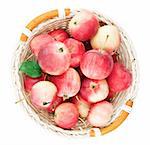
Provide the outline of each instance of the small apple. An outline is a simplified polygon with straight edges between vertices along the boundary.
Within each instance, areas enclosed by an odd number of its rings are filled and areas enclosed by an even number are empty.
[[[111,91],[115,92],[119,92],[128,89],[132,82],[132,75],[128,69],[126,69],[124,65],[117,62],[115,64],[114,62],[114,66],[113,69],[111,73],[107,79],[107,81]]]
[[[95,80],[89,79],[85,79],[82,81],[82,85],[80,91],[81,97],[87,101],[91,103],[95,103],[103,100],[106,98],[107,98],[109,91],[108,85],[106,81],[107,80]]]
[[[91,39],[91,45],[93,49],[97,49],[101,50],[99,51],[104,50],[111,54],[111,55],[115,53],[118,49],[120,45],[121,39],[120,34],[117,28],[118,27],[116,27],[112,25],[107,25],[100,27],[97,32],[95,36]]]
[[[78,73],[75,69],[71,68],[69,68],[66,72],[61,75],[57,76],[52,76],[50,77],[50,81],[54,83],[57,87],[58,90],[57,95],[60,97],[64,97],[62,98],[67,99],[74,96],[79,92],[81,84],[80,77]]]
[[[81,95],[77,95],[71,99],[71,102],[75,104],[78,109],[80,117],[85,118],[88,116],[88,113],[90,109],[90,103],[89,103],[83,99],[82,99]]]
[[[79,41],[72,38],[69,38],[65,40],[64,43],[69,50],[71,54],[71,65],[69,66],[74,67],[78,67],[80,63],[80,61],[82,57],[82,56],[85,52],[85,48],[83,43]]]
[[[79,113],[75,105],[72,103],[66,102],[68,103],[63,103],[56,108],[54,118],[55,123],[60,127],[66,129],[70,129],[76,126],[76,125],[78,121]]]
[[[30,98],[33,105],[38,108],[41,109],[46,109],[46,110],[52,105],[54,100],[55,100],[56,96],[57,90],[56,86],[52,83],[48,81],[41,81],[37,83],[33,85],[33,86],[31,90],[31,94]]]
[[[31,51],[33,52],[36,57],[38,57],[38,54],[41,48],[45,48],[46,45],[51,42],[54,41],[52,37],[50,35],[46,34],[41,34],[36,36],[31,40],[30,45]]]
[[[38,62],[43,71],[51,75],[60,75],[62,74],[69,68],[71,60],[71,53],[70,55],[69,51],[65,45],[61,42],[57,41],[52,41],[54,42],[49,43],[45,48],[40,50],[38,57]]]
[[[89,113],[87,120],[88,120],[89,124],[95,127],[102,127],[106,126],[109,121],[110,121],[111,117],[113,114],[113,108],[112,104],[106,101],[102,101],[102,102],[97,103],[92,106]]]
[[[68,38],[69,38],[69,36],[67,32],[64,30],[62,29],[58,29],[53,31],[48,33],[53,39],[54,37],[54,40],[62,42]]]
[[[107,78],[111,72],[113,67],[113,59],[111,55],[106,52],[102,51],[104,52],[100,52],[97,50],[89,50],[91,51],[87,51],[83,56],[80,63],[80,67],[83,74],[88,78],[92,79],[101,80]]]
[[[82,10],[82,11],[78,13],[73,17],[69,23],[69,30],[72,36],[76,39],[80,41],[85,41],[91,39],[96,33],[98,29],[99,25],[99,21],[97,17],[91,12],[86,10]]]

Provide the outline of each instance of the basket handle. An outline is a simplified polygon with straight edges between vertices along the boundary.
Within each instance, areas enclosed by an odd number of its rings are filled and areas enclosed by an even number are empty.
[[[27,30],[31,31],[41,23],[49,19],[53,19],[54,17],[58,17],[59,16],[59,12],[57,9],[55,10],[50,11],[38,16],[31,21],[27,24],[26,29],[29,29]],[[28,36],[23,33],[22,32],[20,39],[21,41],[26,42],[28,38]],[[64,9],[65,13],[66,17],[67,16],[70,14],[70,10],[71,9],[68,8]]]
[[[115,121],[106,127],[102,128],[98,129],[100,128],[94,128],[90,129],[89,134],[90,137],[95,137],[97,134],[97,129],[99,133],[99,134],[103,135],[108,133],[114,130],[122,124],[124,120],[128,117],[129,114],[130,113],[124,110],[123,109],[119,117],[118,118],[117,117]],[[126,106],[131,107],[133,106],[133,101],[132,100],[128,100],[126,104]]]

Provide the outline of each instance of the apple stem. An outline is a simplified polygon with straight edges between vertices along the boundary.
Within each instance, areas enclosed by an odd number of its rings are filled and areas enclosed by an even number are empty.
[[[43,106],[44,105],[50,104],[50,102],[43,102]]]
[[[107,35],[104,43],[104,47],[102,49],[106,48],[105,47],[105,44],[109,37],[109,35]]]
[[[58,49],[60,50],[58,51],[63,52],[63,48],[62,47]]]
[[[96,88],[95,87],[95,85],[92,85],[92,89]]]
[[[78,22],[74,22],[74,25],[78,24],[76,23]]]
[[[69,99],[69,96],[67,95],[63,95],[63,101],[66,101],[64,100]]]

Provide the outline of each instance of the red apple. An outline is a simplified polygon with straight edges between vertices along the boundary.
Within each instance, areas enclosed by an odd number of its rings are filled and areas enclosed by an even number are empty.
[[[126,69],[124,65],[119,63],[114,63],[114,65],[113,69],[111,73],[107,79],[109,86],[111,91],[115,92],[119,92],[125,90],[131,85],[132,81],[132,75],[128,69]]]
[[[81,83],[80,81],[80,77],[78,73],[75,69],[71,68],[69,68],[64,74],[57,76],[52,76],[50,77],[50,81],[54,83],[57,87],[58,90],[57,95],[60,97],[64,97],[62,98],[67,99],[74,96],[79,92]]]
[[[75,104],[78,109],[80,117],[85,118],[88,116],[88,113],[90,109],[90,103],[89,103],[83,99],[82,98],[80,95],[76,95],[76,96],[72,98],[71,102]]]
[[[113,108],[112,104],[106,101],[102,101],[102,102],[97,103],[92,106],[89,113],[87,120],[88,120],[89,124],[95,127],[103,127],[107,125],[110,120],[112,115],[113,115]]]
[[[48,109],[47,109],[49,113],[53,113],[57,107],[58,106],[62,103],[63,103],[63,98],[61,97],[56,96],[56,97],[53,102],[49,107]]]
[[[71,53],[70,55],[69,51],[64,44],[58,41],[54,41],[50,43],[49,43],[45,48],[40,50],[38,57],[38,60],[39,64],[43,71],[51,75],[60,75],[62,74],[69,68],[71,59]]]
[[[75,105],[73,103],[69,103],[70,102],[66,103],[63,103],[56,108],[54,118],[55,123],[60,127],[66,129],[70,129],[76,126],[76,125],[78,121],[79,114],[77,109]]]
[[[47,33],[53,38],[54,38],[54,40],[62,42],[68,38],[69,36],[67,32],[65,30],[61,29],[56,29],[58,30],[55,30],[51,32]]]
[[[69,66],[74,67],[78,67],[80,63],[80,61],[82,57],[82,56],[85,52],[85,48],[83,43],[79,41],[72,38],[69,38],[65,40],[64,43],[69,50],[71,54],[71,65]]]
[[[99,52],[96,50],[89,50],[91,51],[87,51],[83,56],[80,63],[80,67],[83,74],[87,77],[91,79],[101,80],[107,78],[111,72],[113,67],[113,61],[112,56],[107,53],[103,51],[104,52]]]
[[[115,26],[111,25],[107,25],[100,27],[97,32],[95,36],[91,39],[91,45],[93,49],[98,49],[103,51],[104,50],[111,54],[114,54],[118,49],[120,45],[121,40],[120,38],[120,34],[118,30]]]
[[[85,10],[82,11],[78,13],[73,17],[69,23],[69,30],[72,36],[76,39],[80,41],[85,41],[91,39],[96,33],[98,29],[99,25],[99,21],[97,17],[92,12]]]
[[[30,92],[32,88],[33,85],[40,81],[44,81],[44,75],[40,76],[42,77],[34,78],[32,78],[28,76],[25,76],[24,79],[24,87],[26,92]]]
[[[87,101],[91,103],[95,103],[103,100],[106,98],[107,98],[109,91],[108,85],[106,81],[107,80],[95,80],[89,79],[85,79],[82,81],[82,85],[80,91],[81,97]]]
[[[41,48],[45,48],[46,45],[51,42],[54,41],[52,37],[50,35],[46,34],[41,34],[36,36],[31,40],[30,45],[31,51],[33,52],[36,57],[38,57],[38,54]]]
[[[33,86],[31,90],[31,94],[30,98],[33,105],[38,108],[41,109],[46,109],[46,110],[52,105],[54,100],[55,100],[56,96],[57,90],[56,86],[52,83],[48,81],[41,81],[37,83],[33,85]]]

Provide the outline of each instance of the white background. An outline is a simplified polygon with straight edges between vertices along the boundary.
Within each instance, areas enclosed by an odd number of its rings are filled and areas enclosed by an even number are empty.
[[[150,88],[150,45],[150,7],[149,9],[150,4],[148,4],[149,0],[84,0],[18,0],[1,0],[0,3],[0,145],[46,145],[50,144],[55,145],[82,145],[86,144],[91,145],[97,144],[110,145],[116,145],[145,144],[150,144],[149,132],[150,128],[150,94],[149,96]],[[60,7],[81,8],[93,9],[98,10],[102,13],[108,16],[118,22],[126,31],[131,37],[135,47],[138,57],[140,69],[140,84],[137,98],[132,112],[124,123],[116,130],[109,134],[105,136],[94,138],[80,138],[78,139],[61,137],[49,132],[33,121],[24,111],[19,104],[15,105],[16,98],[13,91],[11,76],[11,63],[13,52],[16,48],[19,37],[25,25],[33,18],[38,15],[51,9],[60,8]]]

